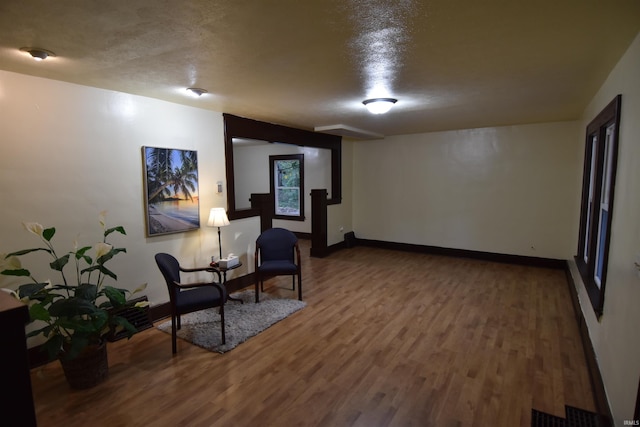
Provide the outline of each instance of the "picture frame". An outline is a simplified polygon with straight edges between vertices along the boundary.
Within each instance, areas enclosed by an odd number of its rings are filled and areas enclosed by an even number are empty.
[[[148,237],[195,230],[200,228],[199,208],[199,195],[197,151],[179,149],[142,146],[146,233]]]

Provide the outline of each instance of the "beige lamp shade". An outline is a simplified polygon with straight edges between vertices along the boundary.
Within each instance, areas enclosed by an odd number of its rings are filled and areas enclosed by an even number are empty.
[[[227,216],[224,208],[211,208],[209,217],[207,225],[213,227],[218,227],[219,253],[220,260],[222,258],[221,235],[220,227],[229,225],[230,223]]]
[[[211,208],[210,213],[207,225],[213,227],[218,227],[225,226],[230,224],[224,208]]]

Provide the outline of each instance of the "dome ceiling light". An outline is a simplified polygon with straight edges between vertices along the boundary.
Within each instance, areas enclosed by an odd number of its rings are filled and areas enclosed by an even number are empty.
[[[186,89],[191,95],[195,97],[199,97],[208,92],[207,90],[200,88],[191,87]]]
[[[383,114],[389,111],[393,105],[397,102],[397,99],[389,98],[374,98],[363,101],[363,104],[366,106],[370,113],[375,114]]]
[[[32,47],[22,47],[24,48],[20,48],[20,51],[26,52],[30,54],[33,58],[33,59],[37,61],[41,61],[49,57],[56,57],[55,53],[45,49]]]

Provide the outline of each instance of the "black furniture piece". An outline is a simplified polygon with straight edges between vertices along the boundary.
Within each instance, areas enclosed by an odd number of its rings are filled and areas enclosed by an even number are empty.
[[[33,399],[28,352],[25,331],[25,326],[30,320],[28,306],[19,301],[7,293],[0,291],[0,321],[2,325],[0,332],[0,341],[3,347],[2,352],[3,367],[2,372],[2,381],[0,385],[0,409],[1,419],[11,425],[25,427],[36,427],[37,423]]]
[[[259,290],[264,291],[264,282],[265,278],[283,275],[291,275],[293,283],[292,290],[295,290],[296,275],[298,279],[298,299],[302,300],[301,268],[300,253],[297,236],[291,231],[281,228],[271,228],[263,232],[256,241],[255,262],[256,283],[255,284],[255,302],[259,303]]]
[[[206,271],[217,274],[222,274],[222,284],[225,285],[226,290],[227,276],[227,272],[238,268],[242,266],[242,262],[239,261],[239,263],[230,267],[219,267],[218,263],[212,262],[209,268],[206,269]],[[228,294],[227,299],[232,301],[239,302],[242,304],[244,303],[242,299],[235,298]]]
[[[220,271],[209,266],[204,268],[182,268],[173,256],[165,253],[157,253],[155,257],[156,262],[166,281],[170,298],[172,329],[172,351],[175,355],[177,351],[176,335],[177,331],[181,327],[180,323],[181,315],[209,308],[220,307],[222,344],[226,343],[225,334],[224,305],[227,300],[227,292],[221,280]],[[198,272],[203,271],[217,274],[219,282],[181,283],[180,272]]]

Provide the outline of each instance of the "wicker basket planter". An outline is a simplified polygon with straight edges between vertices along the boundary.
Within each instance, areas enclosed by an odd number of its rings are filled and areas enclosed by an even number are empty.
[[[101,345],[87,346],[79,356],[70,360],[59,358],[66,378],[71,388],[78,389],[87,389],[96,386],[108,377],[108,368],[107,347],[105,339]]]

